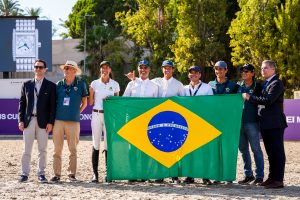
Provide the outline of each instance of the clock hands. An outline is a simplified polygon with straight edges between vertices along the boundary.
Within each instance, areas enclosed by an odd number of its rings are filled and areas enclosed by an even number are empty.
[[[27,43],[22,44],[24,45],[18,47],[18,49],[19,49],[23,47],[27,47],[25,48],[29,49],[29,45],[28,47]]]

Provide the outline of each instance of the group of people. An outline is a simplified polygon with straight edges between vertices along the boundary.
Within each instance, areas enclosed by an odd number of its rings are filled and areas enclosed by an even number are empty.
[[[225,61],[219,61],[215,63],[214,68],[216,78],[207,84],[201,81],[202,72],[199,66],[191,66],[188,71],[189,84],[185,86],[179,81],[173,77],[175,66],[171,60],[164,60],[161,66],[163,77],[155,78],[149,81],[149,76],[151,68],[147,60],[142,60],[137,65],[139,77],[135,77],[135,73],[131,72],[126,75],[130,80],[122,96],[141,97],[159,97],[208,95],[242,93],[244,104],[241,127],[241,132],[239,148],[244,162],[244,170],[245,178],[237,183],[259,185],[269,188],[283,188],[285,157],[283,138],[284,130],[287,126],[283,109],[283,101],[284,87],[282,82],[277,78],[275,62],[268,60],[263,61],[261,68],[261,74],[266,80],[262,86],[255,78],[255,70],[252,64],[246,64],[240,68],[242,82],[236,83],[227,79],[226,74],[229,70]],[[79,116],[88,103],[93,106],[91,123],[93,144],[92,154],[93,182],[99,182],[98,168],[100,144],[102,133],[104,133],[104,147],[105,159],[107,159],[106,134],[104,119],[103,101],[109,96],[119,96],[120,88],[118,83],[111,78],[111,67],[108,61],[100,62],[100,78],[91,82],[88,93],[85,83],[77,77],[82,72],[74,61],[69,61],[60,67],[64,72],[65,78],[56,84],[52,83],[45,78],[46,64],[43,60],[37,60],[34,66],[35,78],[23,84],[19,109],[19,128],[23,133],[25,147],[22,159],[22,174],[19,180],[21,182],[27,181],[30,170],[30,160],[33,141],[37,138],[39,154],[39,160],[38,181],[47,182],[45,174],[48,133],[53,130],[54,153],[53,160],[54,177],[50,180],[55,182],[60,181],[61,171],[61,155],[65,134],[70,152],[68,173],[70,181],[76,181],[76,169],[77,159],[76,147],[79,141]],[[261,133],[269,161],[269,174],[267,180],[263,181],[264,177],[264,161],[260,143],[259,133]],[[249,144],[253,153],[256,166],[256,177],[254,177],[249,149]],[[188,177],[183,181],[187,183],[194,183],[194,177]],[[179,183],[179,177],[172,177],[172,182]],[[212,184],[211,180],[203,179],[203,184]],[[154,182],[163,182],[163,179],[159,179]]]

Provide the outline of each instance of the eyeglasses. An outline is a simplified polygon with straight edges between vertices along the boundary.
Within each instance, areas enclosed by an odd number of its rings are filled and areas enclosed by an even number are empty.
[[[71,70],[73,68],[71,67],[64,67],[63,69],[67,71],[67,70]]]
[[[42,66],[34,66],[35,69],[44,69],[46,67]]]

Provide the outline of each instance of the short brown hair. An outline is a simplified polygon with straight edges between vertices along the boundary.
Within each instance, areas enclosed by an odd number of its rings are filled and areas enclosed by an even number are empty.
[[[45,68],[46,68],[46,61],[45,61],[41,59],[36,59],[38,60],[35,60],[34,64],[37,62],[42,62]]]

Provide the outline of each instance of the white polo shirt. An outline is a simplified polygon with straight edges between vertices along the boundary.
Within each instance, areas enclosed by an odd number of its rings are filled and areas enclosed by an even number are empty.
[[[130,82],[129,82],[124,92],[123,96],[140,97],[158,97],[158,86],[153,82],[148,79],[144,80],[140,79],[142,78],[138,78],[134,80]]]
[[[101,78],[93,81],[92,80],[91,87],[93,88],[94,92],[94,105],[93,109],[102,110],[103,110],[103,99],[107,97],[108,96],[114,96],[114,93],[116,93],[120,91],[120,87],[118,83],[115,81],[111,79],[110,78],[108,83],[103,83],[101,79]]]
[[[183,84],[176,79],[172,77],[168,80],[167,80],[164,78],[157,78],[150,80],[152,81],[156,84],[158,85],[158,96],[161,97],[165,97],[180,96],[184,96],[184,89]]]
[[[209,95],[213,95],[213,91],[210,85],[209,85],[205,83],[200,81],[197,85],[194,86],[194,89],[191,84],[184,86],[185,97],[186,96],[194,96]]]

